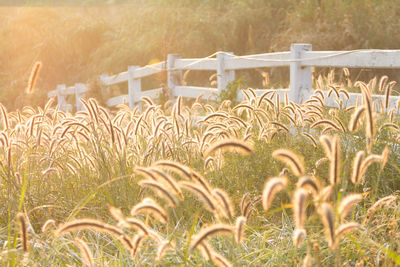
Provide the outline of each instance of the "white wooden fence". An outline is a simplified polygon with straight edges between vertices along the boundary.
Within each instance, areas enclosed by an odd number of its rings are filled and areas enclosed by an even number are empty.
[[[70,111],[74,110],[72,105],[67,103],[67,96],[70,95],[74,95],[75,99],[75,107],[78,111],[83,109],[83,106],[80,100],[80,98],[85,98],[85,92],[89,91],[86,85],[81,83],[78,83],[73,86],[67,88],[65,84],[58,85],[56,89],[52,91],[48,92],[48,98],[57,97],[57,100],[60,110],[66,111]]]
[[[99,77],[104,86],[110,86],[117,83],[128,82],[128,94],[111,98],[107,102],[108,107],[127,102],[131,108],[146,95],[156,99],[162,88],[143,91],[141,87],[141,79],[160,72],[167,71],[167,84],[173,96],[181,96],[189,98],[196,98],[201,94],[208,99],[215,99],[220,92],[226,88],[227,84],[235,80],[235,70],[286,66],[290,67],[290,89],[274,89],[284,101],[284,95],[288,94],[289,100],[300,104],[312,94],[312,67],[380,68],[400,68],[400,50],[363,50],[341,51],[312,51],[312,44],[292,44],[289,52],[268,53],[244,56],[236,56],[228,52],[218,52],[206,58],[184,59],[177,55],[168,55],[167,61],[142,67],[136,66],[129,66],[127,71],[110,76],[104,75]],[[182,70],[200,70],[217,71],[217,88],[189,86],[181,86]],[[74,87],[65,88],[65,85],[58,86],[56,91],[51,91],[48,97],[57,96],[60,107],[68,107],[63,96],[67,94],[76,94],[77,111],[81,108],[79,97],[88,89],[77,83]],[[344,105],[354,105],[358,100],[361,104],[361,94],[351,93],[348,100],[341,95]],[[326,106],[337,106],[334,95],[329,96],[326,91]],[[400,97],[391,95],[389,109],[396,107],[396,103]],[[374,99],[383,100],[385,96],[379,95],[372,95]],[[255,90],[258,95],[268,91],[269,90]],[[243,94],[239,93],[238,100],[243,99]]]

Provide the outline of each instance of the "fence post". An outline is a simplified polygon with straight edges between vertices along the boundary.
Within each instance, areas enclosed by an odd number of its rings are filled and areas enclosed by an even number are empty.
[[[57,100],[59,107],[61,111],[66,111],[67,102],[66,101],[66,97],[67,96],[63,95],[63,91],[66,89],[66,85],[64,84],[60,84],[62,85],[57,85],[56,92],[57,90]]]
[[[291,59],[297,60],[290,63],[290,83],[289,100],[299,104],[308,98],[312,93],[312,67],[306,67],[302,66],[301,61],[299,61],[303,56],[305,51],[312,51],[312,44],[291,44]]]
[[[128,103],[130,108],[133,109],[134,107],[135,102],[136,102],[140,101],[141,91],[141,79],[135,79],[135,70],[139,68],[139,66],[129,66],[128,69]]]
[[[225,65],[225,60],[229,58],[234,56],[232,52],[218,52],[216,57],[217,59],[217,80],[218,94],[220,94],[222,90],[225,90],[228,83],[233,82],[235,78],[235,74],[234,70],[226,70]]]
[[[182,78],[182,70],[175,70],[175,62],[177,59],[181,59],[181,56],[174,54],[168,54],[167,57],[167,65],[166,63],[167,71],[167,85],[168,87],[171,91],[172,95],[171,97],[177,96],[175,90],[175,86],[176,86],[180,85]]]
[[[75,85],[75,89],[76,107],[76,111],[80,111],[83,110],[83,105],[80,100],[80,99],[85,97],[86,85],[81,83],[76,83]]]
[[[109,75],[101,75],[99,76],[99,80],[101,84],[102,85],[106,85],[107,87],[105,89],[107,94],[111,93],[110,92],[110,88],[109,86],[105,81],[108,76]]]

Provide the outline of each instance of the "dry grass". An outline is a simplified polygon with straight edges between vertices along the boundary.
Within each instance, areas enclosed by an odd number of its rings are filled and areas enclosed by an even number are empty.
[[[335,95],[339,108],[328,108],[323,105],[323,95],[319,89],[302,106],[293,103],[279,104],[274,94],[257,97],[251,89],[245,92],[246,100],[236,105],[226,102],[216,107],[198,101],[187,107],[182,99],[168,109],[164,109],[149,99],[143,100],[143,112],[123,106],[112,112],[102,107],[93,98],[83,102],[86,110],[73,114],[62,112],[51,101],[43,108],[26,107],[21,111],[9,112],[2,106],[2,129],[0,133],[1,184],[3,207],[1,211],[3,250],[1,261],[6,264],[46,264],[83,263],[90,266],[127,264],[205,264],[209,261],[219,266],[242,265],[269,265],[311,263],[324,265],[357,264],[398,264],[399,203],[395,190],[399,189],[398,174],[398,127],[381,127],[388,123],[398,126],[398,115],[389,116],[385,109],[376,111],[367,90],[364,94],[363,113],[357,105],[352,109],[342,108],[338,95],[346,96],[345,91],[331,88],[331,94]],[[205,116],[198,124],[193,119],[200,115]],[[354,133],[344,127],[350,122]],[[15,227],[15,216],[20,226],[19,232]]]

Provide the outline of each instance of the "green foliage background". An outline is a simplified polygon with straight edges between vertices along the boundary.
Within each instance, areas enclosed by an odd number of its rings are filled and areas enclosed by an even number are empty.
[[[397,0],[376,1],[372,0],[328,0],[324,1],[310,0],[203,0],[191,0],[75,1],[52,1],[1,1],[0,15],[0,100],[10,110],[29,104],[43,104],[46,100],[46,92],[54,89],[58,83],[73,84],[77,82],[85,82],[95,86],[99,74],[111,74],[126,70],[128,65],[145,65],[155,59],[164,60],[168,53],[176,53],[184,57],[205,57],[217,51],[231,51],[238,55],[288,50],[291,43],[307,42],[312,44],[314,50],[340,50],[366,48],[387,49],[399,49],[400,39],[400,6]],[[37,85],[38,89],[33,96],[26,96],[24,92],[31,68],[36,60],[43,61],[43,66]],[[98,85],[93,87],[95,93],[101,89]],[[277,76],[272,74],[271,79]],[[163,82],[161,77],[159,83]]]

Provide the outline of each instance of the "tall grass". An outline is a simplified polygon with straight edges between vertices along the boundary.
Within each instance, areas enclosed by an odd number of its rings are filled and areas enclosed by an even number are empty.
[[[76,264],[99,265],[219,265],[337,265],[387,265],[398,263],[399,204],[397,192],[400,188],[398,143],[399,119],[393,112],[371,104],[371,84],[365,84],[364,102],[350,108],[343,108],[337,98],[339,108],[324,107],[322,89],[317,89],[308,101],[301,105],[275,102],[275,94],[256,96],[252,89],[246,89],[244,101],[236,105],[228,101],[220,103],[188,102],[181,98],[166,110],[149,99],[143,101],[143,112],[122,105],[112,113],[92,99],[83,102],[85,110],[74,114],[61,112],[51,99],[44,107],[25,106],[21,111],[9,112],[1,105],[0,166],[0,200],[4,204],[0,210],[0,238],[3,248],[0,260],[4,265],[55,265]],[[331,83],[325,87],[333,94],[347,94],[345,87],[338,89]],[[365,112],[357,114],[362,106]],[[352,114],[358,115],[357,123]]]

